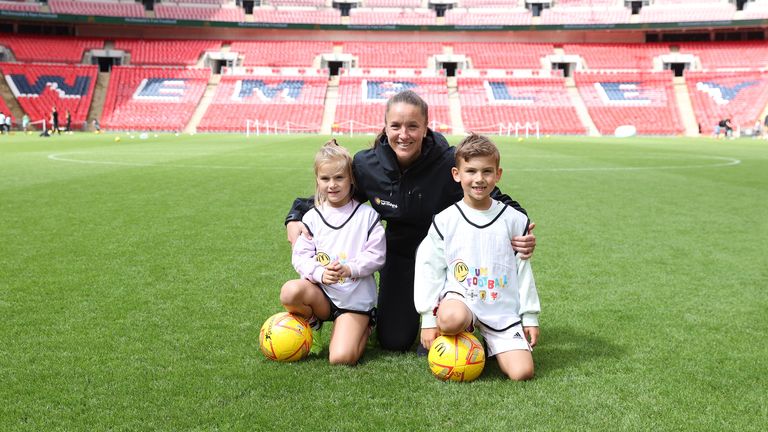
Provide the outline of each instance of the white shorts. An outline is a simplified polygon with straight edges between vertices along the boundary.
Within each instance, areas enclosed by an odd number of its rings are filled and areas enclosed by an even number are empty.
[[[533,351],[528,342],[521,323],[502,331],[496,331],[488,327],[481,323],[466,302],[464,297],[457,293],[449,292],[444,296],[443,300],[449,299],[462,301],[472,315],[472,323],[479,331],[485,341],[488,351],[488,356],[490,357],[503,352],[518,350]]]

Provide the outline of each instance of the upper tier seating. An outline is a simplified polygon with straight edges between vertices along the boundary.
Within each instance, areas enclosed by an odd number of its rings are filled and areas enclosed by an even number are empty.
[[[188,123],[205,90],[211,73],[210,69],[183,69],[152,67],[115,66],[112,70],[100,126],[107,129],[125,130],[181,131]]]
[[[580,121],[565,87],[564,78],[469,78],[459,77],[458,82],[462,116],[465,130],[480,133],[498,133],[501,124],[504,131],[509,126],[514,127],[515,123],[522,125],[528,123],[532,125],[538,122],[540,133],[553,134],[584,134],[586,130]]]
[[[48,4],[52,12],[61,14],[82,15],[114,16],[123,17],[145,17],[145,11],[142,4],[133,2],[123,2],[104,0],[105,1],[91,0],[48,0]]]
[[[262,4],[268,4],[272,6],[305,7],[311,7],[320,8],[325,7],[327,1],[323,0],[270,0],[268,1],[262,1]]]
[[[39,12],[40,4],[36,2],[12,1],[0,1],[0,10],[4,10],[22,12]]]
[[[80,128],[86,120],[91,101],[93,96],[98,70],[97,66],[2,63],[0,68],[10,88],[22,109],[27,113],[32,121],[45,120],[50,122],[52,108],[56,107],[59,113],[60,125],[64,126],[67,109],[71,113],[72,121],[72,128]]]
[[[718,122],[725,118],[731,118],[734,124],[743,127],[752,127],[755,121],[760,119],[761,111],[768,103],[768,72],[694,72],[688,71],[685,75],[692,105],[703,134],[709,133]]]
[[[663,54],[670,54],[669,43],[646,43],[628,44],[624,43],[614,44],[591,44],[563,44],[563,50],[565,54],[573,54],[581,56],[585,63],[586,68],[591,70],[600,69],[622,69],[649,70],[653,69],[653,58]]]
[[[554,48],[552,44],[546,43],[530,43],[486,42],[469,42],[465,43],[453,43],[453,54],[463,54],[471,58],[473,67],[479,69],[542,69],[541,58],[553,54]]]
[[[623,125],[634,125],[639,134],[652,135],[675,135],[684,132],[672,86],[673,71],[648,73],[615,73],[611,74],[599,73],[577,72],[574,77],[580,94],[588,110],[593,121],[601,134],[613,134],[617,127]]]
[[[358,57],[357,67],[368,68],[427,68],[429,56],[443,53],[443,44],[436,42],[344,42],[343,51]]]
[[[364,0],[363,5],[368,8],[419,8],[423,5],[421,0]]]
[[[595,24],[618,23],[626,23],[630,22],[631,14],[631,10],[622,6],[557,6],[552,8],[543,10],[541,14],[540,24]]]
[[[319,132],[322,122],[328,77],[290,76],[248,76],[223,76],[218,86],[213,100],[196,130],[208,132],[239,132],[245,129],[247,120],[257,121],[262,129],[267,128],[293,132]]]
[[[742,19],[755,19],[768,18],[768,0],[756,0],[758,1],[749,2],[745,4],[742,14]]]
[[[470,8],[492,8],[503,9],[514,8],[523,6],[522,2],[515,0],[459,0],[458,5],[459,7]]]
[[[411,90],[422,96],[429,106],[429,126],[442,131],[442,125],[451,126],[450,113],[446,81],[444,77],[430,78],[354,77],[342,75],[339,84],[339,96],[334,123],[334,129],[342,132],[365,133],[377,133],[383,129],[384,123],[385,106],[387,99],[399,91]]]
[[[207,51],[218,51],[221,47],[221,41],[201,40],[156,40],[148,39],[144,40],[132,39],[121,39],[115,41],[115,48],[126,51],[130,53],[130,64],[137,65],[195,65],[202,54]]]
[[[20,36],[2,36],[0,39],[0,45],[3,45],[12,50],[17,61],[26,62],[78,63],[82,61],[84,52],[90,49],[96,49],[103,48],[104,44],[104,40],[92,38],[54,37]]]
[[[267,6],[253,8],[253,18],[255,22],[274,23],[293,23],[316,24],[323,24],[336,25],[341,24],[341,13],[338,9],[328,8],[300,7],[280,7],[276,8]]]
[[[457,8],[446,11],[445,16],[445,25],[466,26],[501,25],[527,25],[531,24],[532,16],[530,12],[523,7],[514,7],[512,8],[497,9],[487,8]]]
[[[157,18],[166,19],[176,19],[206,21],[237,22],[245,22],[245,13],[242,8],[233,6],[218,6],[202,4],[190,4],[186,5],[182,4],[166,3],[162,3],[154,5],[154,10]]]
[[[556,0],[555,5],[557,7],[561,7],[565,6],[570,7],[584,7],[607,6],[619,6],[623,5],[623,1],[611,0]]]
[[[736,11],[735,5],[728,3],[705,3],[703,4],[698,4],[694,7],[682,7],[678,4],[659,5],[653,4],[642,8],[638,16],[638,22],[644,23],[663,22],[670,22],[711,21],[723,21],[732,20]]]
[[[290,67],[288,66],[311,67],[315,58],[321,53],[333,53],[333,43],[329,41],[233,41],[230,46],[230,52],[237,52],[244,56],[242,66],[249,66]]]
[[[698,56],[704,69],[737,68],[763,68],[768,67],[768,44],[763,41],[747,41],[743,42],[706,42],[695,43],[691,42],[679,43],[679,53],[694,54]]]
[[[436,16],[434,11],[429,9],[413,9],[391,8],[355,8],[350,11],[350,19],[349,23],[352,25],[390,25],[394,24],[403,25],[434,25],[436,22]]]

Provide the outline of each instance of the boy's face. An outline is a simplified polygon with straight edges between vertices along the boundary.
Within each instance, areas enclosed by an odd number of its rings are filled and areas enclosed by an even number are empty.
[[[460,183],[464,193],[464,202],[471,207],[480,210],[485,210],[489,208],[491,203],[490,194],[500,179],[502,174],[502,170],[492,156],[481,156],[472,158],[468,161],[460,160],[457,167],[452,168],[453,177],[455,181]]]

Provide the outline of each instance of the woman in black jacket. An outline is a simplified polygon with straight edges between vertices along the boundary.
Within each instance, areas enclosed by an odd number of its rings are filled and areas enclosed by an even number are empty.
[[[385,266],[380,270],[377,322],[377,333],[381,347],[390,350],[405,351],[410,349],[417,338],[419,327],[419,316],[413,304],[413,288],[415,256],[418,245],[426,235],[433,216],[464,197],[460,185],[453,180],[451,169],[455,164],[454,147],[450,146],[444,137],[428,128],[428,107],[425,101],[413,91],[404,91],[390,98],[386,105],[385,128],[376,138],[373,148],[359,151],[354,157],[353,168],[355,177],[356,199],[362,202],[368,201],[387,223],[386,228],[387,253]],[[306,233],[300,217],[311,207],[311,200],[297,199],[285,220],[289,241],[293,244],[298,236]],[[513,239],[512,246],[525,258],[530,257],[535,247],[535,236],[531,234]],[[524,212],[518,203],[495,189],[494,197]]]

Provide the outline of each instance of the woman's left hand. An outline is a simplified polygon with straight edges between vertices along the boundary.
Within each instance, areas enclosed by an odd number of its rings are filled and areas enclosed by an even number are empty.
[[[535,227],[535,223],[531,223],[528,230],[528,234],[524,236],[516,236],[512,238],[511,244],[513,249],[518,252],[520,258],[525,260],[530,258],[534,251],[536,244],[536,237],[532,232]]]

